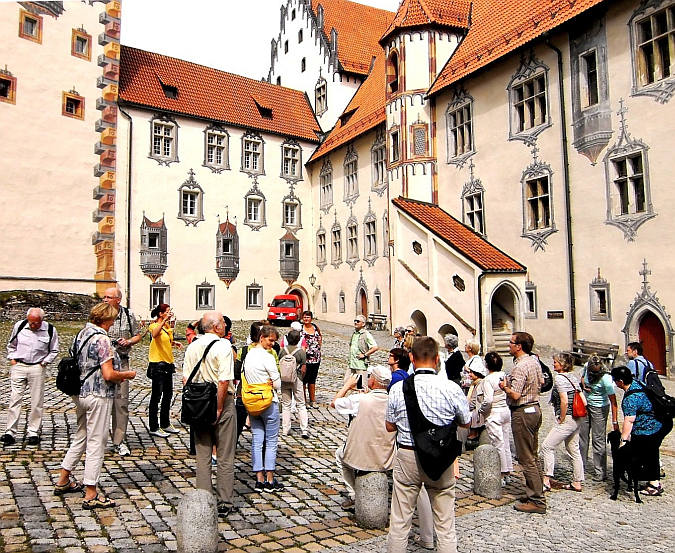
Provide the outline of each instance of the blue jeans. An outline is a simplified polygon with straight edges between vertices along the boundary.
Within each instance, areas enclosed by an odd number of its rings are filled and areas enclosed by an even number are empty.
[[[274,471],[275,469],[279,429],[280,425],[279,408],[278,402],[273,402],[260,416],[251,416],[250,419],[252,434],[252,459],[253,471]],[[263,462],[263,442],[265,446],[264,463]]]

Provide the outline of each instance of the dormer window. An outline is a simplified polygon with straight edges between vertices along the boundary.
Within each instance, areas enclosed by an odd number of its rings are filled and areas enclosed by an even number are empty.
[[[167,98],[172,99],[177,99],[178,97],[178,91],[177,87],[161,83],[161,86],[164,94]]]
[[[272,119],[273,117],[273,113],[272,108],[267,107],[262,105],[256,101],[254,100],[257,108],[261,116],[262,117],[266,119]]]

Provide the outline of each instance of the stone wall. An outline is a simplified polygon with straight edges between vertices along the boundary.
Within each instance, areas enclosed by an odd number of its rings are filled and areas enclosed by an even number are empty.
[[[0,292],[0,320],[15,321],[25,316],[27,310],[32,307],[41,307],[46,313],[46,319],[51,321],[58,320],[77,320],[86,319],[91,309],[100,300],[94,296],[72,293],[54,292],[39,290],[12,290]]]

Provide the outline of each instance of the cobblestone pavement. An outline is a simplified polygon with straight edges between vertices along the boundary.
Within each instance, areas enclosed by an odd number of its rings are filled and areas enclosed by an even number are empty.
[[[89,512],[83,509],[81,496],[53,496],[53,484],[76,421],[70,400],[55,389],[53,377],[48,379],[42,439],[39,448],[22,445],[28,401],[24,402],[17,445],[0,449],[0,551],[9,553],[18,551],[107,552],[154,552],[175,550],[175,509],[183,491],[194,487],[195,465],[187,450],[189,436],[185,429],[165,440],[148,435],[146,423],[150,384],[144,373],[147,356],[147,340],[135,347],[132,363],[141,372],[132,385],[128,443],[132,455],[122,458],[111,451],[106,454],[100,485],[118,504],[114,509]],[[276,496],[253,493],[250,466],[250,432],[242,433],[236,455],[235,503],[241,510],[219,523],[221,550],[255,553],[268,551],[307,552],[325,550],[350,552],[385,551],[385,531],[361,530],[340,506],[345,491],[334,463],[333,451],[345,439],[346,423],[327,406],[343,376],[350,327],[318,321],[324,334],[324,356],[317,385],[319,408],[310,410],[310,440],[302,440],[295,425],[291,434],[281,439],[278,458],[278,475],[287,488]],[[462,477],[457,484],[457,528],[460,552],[513,550],[574,551],[582,549],[600,551],[666,551],[675,542],[672,521],[675,493],[645,500],[644,505],[636,505],[625,492],[616,503],[608,499],[607,485],[588,481],[583,493],[555,492],[550,495],[547,516],[525,515],[515,512],[511,505],[520,491],[521,477],[517,472],[500,500],[488,501],[472,494],[471,455],[466,453],[460,460]],[[4,431],[9,390],[8,363],[0,360],[0,431]],[[664,464],[669,475],[675,474],[675,441],[671,433],[665,445]],[[64,351],[79,325],[57,322]],[[570,466],[561,456],[556,470],[558,478],[569,479]],[[388,348],[393,341],[385,332],[374,332],[377,342]],[[0,322],[0,344],[6,344],[10,325]],[[181,396],[176,393],[171,416],[177,422]],[[235,335],[244,338],[246,323],[235,323]],[[548,407],[541,439],[553,421]],[[386,352],[377,352],[375,362],[386,362]],[[175,378],[175,391],[180,391],[180,377]],[[82,464],[74,472],[81,479]],[[675,384],[667,383],[672,394]],[[178,366],[183,354],[177,353]],[[411,540],[410,551],[417,551]]]

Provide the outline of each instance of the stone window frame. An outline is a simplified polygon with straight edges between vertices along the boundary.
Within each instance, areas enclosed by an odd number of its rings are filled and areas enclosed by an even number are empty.
[[[289,50],[289,44],[287,39],[284,43],[284,53],[287,54]]]
[[[377,314],[381,314],[382,312],[382,297],[381,292],[377,287],[374,291],[373,296],[373,305],[374,313]]]
[[[19,26],[18,37],[40,44],[42,44],[43,28],[43,19],[40,15],[21,9],[19,17]],[[27,18],[33,20],[35,24],[35,33],[29,33],[25,32]]]
[[[306,70],[306,59],[304,56],[301,60],[301,72],[305,72]]]
[[[155,308],[159,303],[163,303],[170,304],[170,286],[160,279],[155,282],[150,284],[149,291],[149,309],[151,310]],[[160,301],[153,303],[154,295],[154,291],[163,291],[163,296]]]
[[[385,209],[383,215],[382,219],[383,235],[383,257],[389,258],[389,224],[388,226],[389,218],[389,214],[387,209]]]
[[[470,157],[476,153],[475,142],[473,108],[475,99],[462,88],[453,92],[453,97],[446,109],[446,132],[447,154],[447,163],[461,167]],[[462,121],[461,126],[468,129],[470,143],[468,148],[464,148],[461,152],[457,152],[457,138],[459,131],[456,133],[452,131],[461,127],[452,119],[455,115],[465,111],[468,107],[469,119]]]
[[[524,318],[537,319],[538,317],[537,286],[532,282],[528,279],[525,284],[524,307]]]
[[[668,76],[652,82],[643,83],[644,77],[643,62],[640,56],[639,31],[638,26],[647,19],[651,20],[654,15],[662,11],[670,12],[673,26],[671,31],[667,33],[671,56],[671,68],[673,64],[672,52],[675,47],[675,2],[671,0],[649,0],[640,4],[633,13],[628,22],[632,71],[632,79],[631,96],[649,96],[659,103],[665,104],[671,99],[675,90],[675,70]]]
[[[260,133],[255,131],[246,131],[241,138],[241,172],[245,173],[251,176],[256,176],[265,175],[264,162],[264,158],[265,142]],[[251,152],[257,154],[258,166],[257,170],[251,167],[247,168],[246,166],[247,152]],[[246,147],[247,142],[256,143],[259,145],[259,151],[248,149]]]
[[[257,181],[254,181],[253,185],[244,196],[244,224],[250,227],[252,230],[257,231],[266,226],[267,226],[266,219],[266,200],[265,196],[259,187]],[[260,200],[259,219],[253,219],[249,217],[249,199]]]
[[[611,310],[611,306],[610,285],[608,281],[600,276],[600,271],[598,268],[598,274],[589,284],[589,312],[591,321],[612,321]],[[603,313],[601,307],[601,299],[603,295],[605,308]]]
[[[378,257],[377,234],[377,218],[370,205],[370,199],[369,201],[369,209],[363,220],[364,236],[364,259],[369,266],[372,267]],[[369,241],[368,237],[372,237],[372,248],[368,248]],[[369,233],[369,225],[372,225],[372,233]]]
[[[302,212],[302,204],[298,196],[296,196],[294,190],[292,189],[282,200],[281,227],[294,232],[302,228],[302,220],[301,216]],[[288,223],[286,217],[286,207],[289,205],[294,205],[296,210],[296,219],[295,224]]]
[[[7,94],[0,95],[0,102],[3,102],[15,105],[16,101],[17,79],[13,76],[11,72],[5,69],[0,69],[0,81],[4,82],[6,88]]]
[[[429,125],[425,122],[419,119],[409,125],[410,141],[410,148],[409,155],[412,160],[412,158],[429,157]],[[417,132],[422,130],[424,146],[422,152],[418,153],[417,148]]]
[[[395,124],[389,130],[387,134],[388,146],[389,160],[392,165],[401,161],[401,142],[400,129],[399,125]]]
[[[347,148],[343,165],[344,171],[344,194],[343,201],[348,205],[354,204],[359,196],[358,171],[358,156],[355,150],[353,143],[350,143]]]
[[[327,234],[325,229],[321,225],[316,234],[317,240],[317,261],[316,265],[322,272],[327,264]]]
[[[340,291],[338,297],[338,312],[341,313],[345,313],[346,311],[346,297],[344,291]]]
[[[62,92],[62,115],[73,119],[84,120],[85,116],[85,98],[78,93],[75,89]]]
[[[230,170],[229,158],[230,142],[230,136],[228,130],[217,124],[211,124],[204,129],[204,157],[203,166],[208,168],[214,173],[220,174],[223,170]],[[221,163],[217,163],[214,161],[209,161],[209,149],[210,145],[217,149],[219,147],[223,149],[222,159]],[[221,137],[225,140],[223,145],[209,143],[210,136]]]
[[[280,177],[284,179],[288,182],[293,182],[294,183],[303,180],[302,169],[302,148],[298,141],[294,139],[286,139],[281,145]],[[290,173],[290,163],[295,160],[296,174]],[[286,154],[294,151],[297,155],[295,157]],[[287,160],[289,164],[287,167]]]
[[[325,291],[323,292],[322,293],[321,299],[322,301],[322,313],[327,313],[328,309],[327,300],[327,295]]]
[[[263,298],[263,286],[259,284],[254,280],[252,283],[246,286],[246,295],[245,299],[246,303],[246,310],[263,310],[264,303]],[[257,291],[259,303],[257,304],[251,302],[250,292]]]
[[[330,159],[324,159],[319,176],[320,184],[319,190],[320,196],[320,210],[326,213],[330,210],[333,205],[333,168]],[[330,193],[329,195],[326,193],[327,189]]]
[[[302,43],[303,41],[303,31],[301,28],[298,32],[298,43]]]
[[[200,310],[206,309],[211,310],[215,309],[215,285],[211,284],[205,280],[200,284],[196,285],[195,290],[195,309]],[[208,290],[209,294],[210,302],[206,303],[200,303],[200,292],[203,290]]]
[[[191,225],[196,227],[199,222],[204,221],[204,191],[196,180],[194,171],[191,168],[188,172],[188,178],[178,187],[178,213],[177,218],[183,220],[187,227]],[[194,215],[185,213],[184,210],[184,193],[196,194],[195,211]]]
[[[522,58],[518,68],[507,85],[507,97],[509,109],[509,140],[519,140],[533,145],[537,136],[552,125],[550,101],[549,67],[531,53],[529,58]],[[530,127],[520,130],[518,125],[520,119],[516,106],[518,102],[516,95],[516,89],[542,76],[544,77],[544,84],[543,91],[546,113],[543,121]]]
[[[160,165],[170,166],[170,164],[179,162],[178,153],[178,132],[179,126],[175,118],[167,114],[156,114],[149,120],[150,144],[150,148],[148,157],[155,160]],[[166,132],[156,135],[161,138],[158,144],[161,153],[156,153],[155,134],[155,124],[165,128],[172,128],[171,135],[166,135]],[[170,138],[170,155],[163,155],[166,148],[166,140]]]
[[[330,236],[331,238],[331,265],[336,268],[343,262],[342,257],[343,257],[342,238],[342,230],[341,226],[336,220],[332,227]]]
[[[72,29],[71,40],[71,55],[86,61],[91,61],[92,39],[91,35],[87,33],[83,27],[76,29]],[[86,45],[86,50],[83,52],[78,51],[78,44],[83,43]]]
[[[386,192],[388,185],[387,158],[387,147],[385,134],[382,128],[379,128],[376,134],[376,137],[371,150],[372,181],[371,190],[381,196]]]
[[[579,97],[581,111],[597,108],[601,101],[600,75],[601,67],[601,57],[597,47],[591,47],[578,55]],[[594,71],[595,77],[591,80],[588,58],[592,55],[594,62]]]
[[[315,112],[317,116],[321,116],[328,110],[327,97],[327,80],[320,76],[315,86]]]
[[[471,180],[464,185],[461,196],[462,206],[462,222],[474,230],[478,234],[487,238],[485,211],[485,190],[480,179],[474,178],[472,170]],[[471,216],[472,213],[477,213],[480,212],[481,223],[482,229],[476,228],[475,221]],[[475,209],[476,206],[469,206],[469,199],[478,197],[480,202],[480,209]],[[473,209],[469,210],[469,207],[474,207]]]
[[[347,251],[346,262],[350,267],[352,271],[360,259],[359,255],[358,238],[358,219],[352,215],[347,220],[345,228],[347,232],[346,238],[347,240]]]
[[[540,249],[543,251],[548,237],[557,231],[554,214],[553,187],[553,172],[550,165],[537,160],[535,156],[533,163],[524,170],[521,180],[522,196],[523,224],[522,237],[529,239],[533,242],[533,246],[536,251]],[[529,223],[530,207],[532,198],[528,194],[529,182],[543,178],[547,178],[547,187],[549,222],[548,226],[531,228]]]

